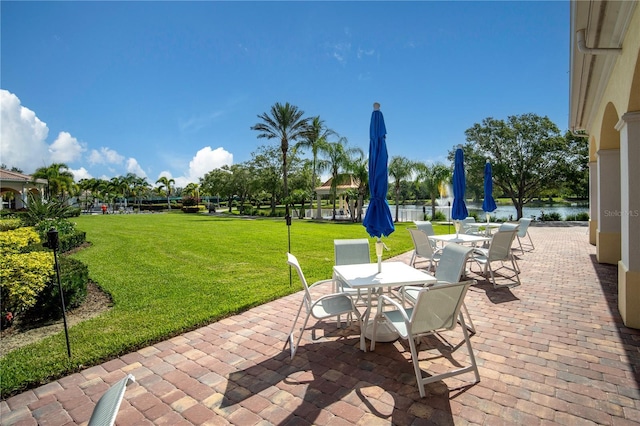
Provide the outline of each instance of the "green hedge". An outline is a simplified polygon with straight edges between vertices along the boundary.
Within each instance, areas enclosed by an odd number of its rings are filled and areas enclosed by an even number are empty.
[[[67,310],[77,307],[86,299],[87,291],[87,285],[89,278],[88,267],[83,263],[77,260],[61,255],[58,259],[60,271],[60,283],[62,287],[65,301],[65,305]],[[61,301],[56,277],[55,274],[45,288],[38,294],[35,305],[24,313],[23,317],[23,321],[28,322],[33,322],[52,319],[54,320],[62,317]]]

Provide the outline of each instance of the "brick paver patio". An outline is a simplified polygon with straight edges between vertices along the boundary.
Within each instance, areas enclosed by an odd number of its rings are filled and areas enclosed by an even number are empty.
[[[400,342],[377,344],[375,352],[359,352],[357,327],[337,331],[334,322],[318,324],[318,335],[328,337],[312,342],[308,332],[293,362],[283,345],[302,295],[298,293],[91,368],[0,402],[1,425],[59,425],[86,424],[97,400],[110,385],[131,372],[137,381],[128,387],[116,423],[122,425],[154,424],[159,425],[306,425],[356,425],[478,424],[573,425],[592,424],[619,425],[640,423],[640,331],[625,328],[617,312],[617,266],[598,264],[585,227],[561,227],[542,226],[529,228],[537,249],[519,256],[522,286],[496,289],[473,269],[469,276],[480,281],[467,295],[466,304],[478,332],[472,338],[482,381],[471,385],[472,373],[427,385],[427,397],[420,399],[407,347]],[[426,371],[440,371],[444,366],[467,361],[464,345],[452,353],[442,339],[429,338],[422,342],[421,365]],[[463,340],[459,328],[443,337],[454,346]]]

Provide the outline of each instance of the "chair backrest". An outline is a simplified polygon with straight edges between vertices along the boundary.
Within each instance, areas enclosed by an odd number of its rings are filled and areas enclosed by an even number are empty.
[[[502,231],[517,230],[519,226],[519,224],[515,223],[505,222],[503,223],[502,223],[498,229],[498,231]]]
[[[433,248],[429,240],[427,235],[422,231],[418,229],[410,228],[406,228],[410,233],[413,242],[416,255],[429,258],[432,258],[433,254]]]
[[[459,282],[463,274],[469,254],[473,251],[473,247],[460,245],[455,243],[449,243],[444,248],[435,272],[435,276],[438,282],[454,283]]]
[[[517,231],[516,229],[512,230],[498,230],[492,237],[488,252],[488,261],[499,260],[508,260],[511,253],[511,247]]]
[[[520,237],[525,237],[529,226],[532,221],[532,219],[528,218],[519,218],[519,223],[517,235]]]
[[[424,232],[427,236],[431,236],[435,234],[432,223],[429,221],[414,221],[414,223],[418,229]]]
[[[124,378],[112,385],[102,396],[98,401],[93,411],[88,423],[89,426],[109,426],[114,425],[117,414],[123,398],[127,385],[135,380],[134,376],[130,374]]]
[[[452,329],[456,326],[460,311],[461,306],[468,289],[475,281],[471,280],[469,281],[452,283],[423,288],[419,293],[410,318],[409,325],[410,327],[409,334],[416,334],[427,333],[440,330]]]
[[[459,232],[460,233],[464,234],[468,232],[467,231],[472,229],[471,227],[467,227],[466,224],[469,223],[475,223],[476,221],[474,217],[473,216],[469,216],[467,217],[461,221],[461,224]]]
[[[306,279],[302,270],[296,257],[290,253],[287,253],[288,260],[288,264],[296,269],[298,275],[302,283],[303,287],[305,291],[305,300],[307,309],[309,309],[312,303],[311,293],[310,293],[308,285]]]
[[[335,265],[360,264],[371,263],[371,260],[369,244],[369,239],[334,239],[334,257]]]

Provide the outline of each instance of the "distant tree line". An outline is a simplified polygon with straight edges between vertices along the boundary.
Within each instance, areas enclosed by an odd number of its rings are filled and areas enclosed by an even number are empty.
[[[229,210],[236,201],[241,211],[249,207],[269,206],[272,215],[277,215],[276,206],[285,205],[288,212],[296,204],[304,215],[306,205],[311,209],[316,198],[315,189],[321,184],[319,176],[327,172],[331,179],[331,200],[334,219],[336,214],[337,187],[353,175],[359,187],[346,195],[357,199],[356,220],[362,221],[362,207],[368,197],[368,158],[362,149],[349,146],[348,140],[329,127],[319,116],[304,117],[304,112],[295,105],[275,103],[268,112],[258,115],[260,121],[251,127],[259,138],[275,139],[278,145],[259,145],[248,161],[213,169],[196,183],[191,183],[184,188],[176,188],[174,179],[160,177],[153,187],[146,179],[131,173],[109,179],[83,179],[76,183],[67,166],[61,162],[37,169],[32,177],[48,179],[47,197],[59,199],[84,194],[85,203],[94,198],[114,205],[132,203],[139,206],[143,201],[163,197],[171,209],[171,197],[190,197],[198,200],[204,196],[226,200]],[[494,197],[508,197],[516,208],[518,218],[522,216],[522,207],[533,199],[552,196],[588,198],[588,145],[586,139],[567,133],[562,135],[556,125],[547,118],[532,114],[522,114],[501,120],[488,117],[465,131],[466,143],[463,147],[467,182],[466,198],[478,201],[483,198],[483,173],[485,161],[489,160],[493,165]],[[392,156],[389,162],[389,199],[395,202],[395,220],[398,221],[398,207],[409,200],[430,205],[432,218],[436,215],[437,199],[453,195],[444,193],[452,175],[452,165],[414,161],[402,156]],[[451,148],[449,155],[452,164],[455,147]]]

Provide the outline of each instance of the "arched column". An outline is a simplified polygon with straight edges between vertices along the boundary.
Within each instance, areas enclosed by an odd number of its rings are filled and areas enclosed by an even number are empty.
[[[596,246],[596,240],[598,225],[598,196],[597,198],[598,190],[597,160],[588,163],[589,175],[589,243]]]
[[[621,258],[618,264],[618,305],[623,320],[626,326],[634,328],[640,328],[640,190],[640,170],[638,166],[640,162],[640,111],[625,113],[615,127],[620,133],[620,166],[621,170],[620,195],[620,222],[622,239],[621,244]]]
[[[597,259],[599,263],[617,264],[621,257],[620,200],[620,149],[608,149],[597,151],[597,165],[598,187],[597,189],[598,217],[596,245],[597,247]]]

